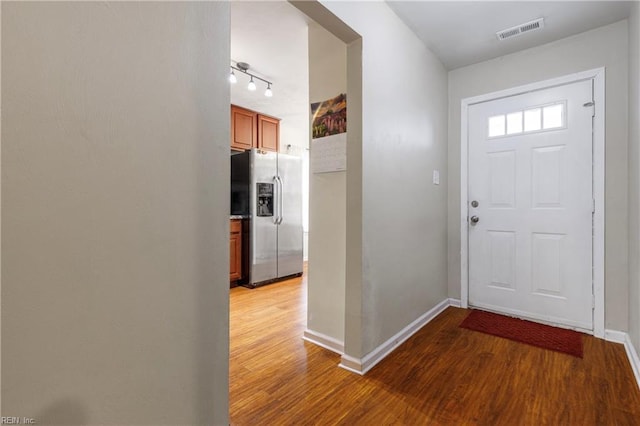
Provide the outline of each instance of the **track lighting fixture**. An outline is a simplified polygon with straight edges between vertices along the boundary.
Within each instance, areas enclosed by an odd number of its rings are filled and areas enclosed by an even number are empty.
[[[254,78],[263,82],[267,84],[267,87],[264,93],[265,97],[272,97],[273,93],[271,87],[273,83],[255,75],[249,72],[248,71],[250,67],[248,63],[242,62],[237,62],[236,66],[230,65],[231,71],[229,77],[229,83],[237,83],[237,78],[234,71],[238,71],[247,75],[251,78],[246,88],[251,91],[255,91],[257,88],[255,83]]]

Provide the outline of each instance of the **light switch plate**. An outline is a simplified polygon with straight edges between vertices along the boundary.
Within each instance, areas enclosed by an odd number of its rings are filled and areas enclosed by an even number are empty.
[[[433,173],[433,184],[435,185],[439,185],[440,183],[440,175],[438,170],[434,170]]]

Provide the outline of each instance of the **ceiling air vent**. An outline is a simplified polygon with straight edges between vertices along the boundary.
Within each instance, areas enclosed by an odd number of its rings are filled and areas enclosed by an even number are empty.
[[[544,18],[540,18],[526,23],[496,32],[496,36],[498,40],[502,40],[524,34],[524,33],[540,29],[544,27]]]

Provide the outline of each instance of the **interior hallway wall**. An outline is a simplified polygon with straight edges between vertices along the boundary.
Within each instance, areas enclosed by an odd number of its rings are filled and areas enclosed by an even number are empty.
[[[640,209],[640,3],[634,2],[628,23],[629,27],[629,284],[629,333],[636,350],[640,350],[640,226],[638,222],[638,213]]]
[[[308,279],[307,329],[314,334],[320,333],[344,345],[345,308],[346,218],[346,171],[314,174],[309,175],[310,188],[309,229],[310,227]],[[310,103],[319,102],[330,99],[339,94],[347,92],[346,44],[314,22],[309,24],[309,75]]]
[[[345,336],[345,354],[360,360],[446,298],[446,269],[447,161],[447,74],[442,64],[401,20],[383,2],[340,2],[322,1],[323,5],[361,36],[362,145],[348,141],[347,200],[347,255],[361,251],[361,258],[347,265],[347,286]],[[359,203],[358,187],[351,187],[350,180],[357,183],[361,179],[361,221],[350,216],[349,203]],[[439,169],[441,176],[440,186],[432,184],[432,172]],[[358,65],[350,62],[348,50],[348,70]],[[359,271],[348,271],[354,265],[360,267]]]
[[[153,3],[99,2],[2,2],[2,16],[2,415],[32,417],[40,425],[191,424],[228,425],[229,113],[229,4],[224,2]]]
[[[626,20],[548,44],[480,63],[449,71],[449,121],[448,252],[449,297],[460,298],[460,124],[461,99],[595,68],[606,67],[606,197],[605,202],[606,228],[605,251],[606,255],[605,272],[605,327],[609,329],[628,330],[628,227],[627,222],[628,176],[627,172],[628,124],[628,51],[627,22]]]

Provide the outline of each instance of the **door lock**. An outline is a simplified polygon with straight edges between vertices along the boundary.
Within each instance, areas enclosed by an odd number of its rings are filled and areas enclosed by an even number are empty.
[[[475,208],[477,208],[479,204],[478,201],[474,200],[471,202],[471,206]]]

